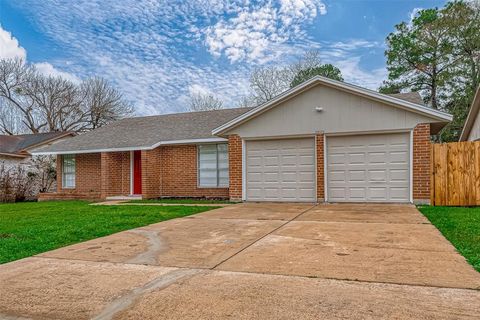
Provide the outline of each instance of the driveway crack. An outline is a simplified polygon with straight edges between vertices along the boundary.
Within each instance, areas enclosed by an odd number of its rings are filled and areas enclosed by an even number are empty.
[[[146,237],[149,242],[149,246],[145,252],[141,253],[125,262],[125,263],[138,264],[142,264],[155,265],[157,262],[157,258],[160,252],[164,250],[165,246],[161,239],[156,231],[141,229],[135,229],[127,231],[129,232],[139,234]]]
[[[154,290],[166,288],[178,280],[198,274],[205,271],[196,269],[183,269],[179,270],[175,270],[161,276],[149,282],[143,286],[133,289],[128,293],[111,302],[110,304],[106,306],[100,314],[93,318],[93,320],[108,320],[113,318],[118,313],[125,310],[146,293]]]
[[[289,223],[293,221],[298,218],[305,213],[316,207],[317,206],[316,204],[312,206],[301,212],[297,215],[281,224],[281,225],[275,228],[261,237],[255,240],[238,251],[232,255],[221,261],[211,268],[212,270],[215,269],[230,259],[241,253],[256,243],[268,236],[272,234]]]

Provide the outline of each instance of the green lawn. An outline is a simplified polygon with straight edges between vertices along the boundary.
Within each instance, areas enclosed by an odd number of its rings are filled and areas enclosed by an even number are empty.
[[[143,200],[131,200],[127,202],[130,203],[155,203],[176,204],[225,204],[236,203],[226,200],[225,200],[203,199],[147,199]]]
[[[183,206],[91,206],[88,202],[80,201],[56,201],[54,202],[38,202],[7,204],[0,204],[0,263],[3,263],[30,256],[71,244],[150,224],[179,217],[187,216],[212,209],[215,207],[199,206],[191,207]]]
[[[440,207],[426,206],[418,208],[441,232],[456,248],[468,261],[476,270],[480,272],[480,207],[471,208],[455,207]]]

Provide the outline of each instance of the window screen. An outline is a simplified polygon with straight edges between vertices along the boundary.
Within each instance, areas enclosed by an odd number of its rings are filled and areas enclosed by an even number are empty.
[[[227,144],[211,144],[209,145],[199,145],[198,150],[198,174],[199,186],[204,187],[228,187],[229,183],[228,151],[228,147]]]
[[[62,160],[63,158],[62,169],[62,182],[63,188],[75,188],[75,155],[63,155]]]

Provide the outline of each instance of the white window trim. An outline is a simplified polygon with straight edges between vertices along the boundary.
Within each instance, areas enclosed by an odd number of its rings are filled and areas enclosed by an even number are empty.
[[[201,185],[200,180],[200,147],[204,145],[212,145],[212,144],[198,144],[197,147],[197,188],[202,189],[220,189],[229,188],[230,176],[229,166],[228,169],[228,183],[222,186],[219,182],[219,178],[218,171],[219,173],[218,164],[218,145],[226,145],[227,147],[227,158],[228,156],[228,144],[226,143],[218,143],[214,144],[216,147],[216,163],[217,177],[217,181],[216,186],[209,186]]]
[[[76,167],[75,154],[70,154],[66,155],[62,155],[61,159],[62,163],[62,168],[61,172],[62,178],[62,189],[75,189],[76,187]],[[65,166],[64,157],[67,156],[72,156],[75,162],[73,176],[73,186],[66,186],[65,171]]]
[[[134,164],[134,151],[130,151],[129,153],[130,161],[130,195],[133,195],[134,181],[134,174],[133,170]]]

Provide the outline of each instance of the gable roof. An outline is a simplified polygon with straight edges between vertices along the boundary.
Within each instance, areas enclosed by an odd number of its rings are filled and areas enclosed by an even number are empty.
[[[463,128],[459,141],[466,141],[468,138],[475,121],[479,115],[480,111],[480,85],[477,90],[473,101]]]
[[[160,145],[169,144],[221,141],[226,139],[212,136],[211,132],[214,128],[252,109],[253,108],[234,108],[227,109],[160,115],[143,117],[125,118],[89,132],[44,148],[40,148],[34,151],[35,154],[60,154],[139,150],[146,150],[153,149]]]
[[[452,120],[452,116],[447,113],[427,107],[422,104],[411,102],[413,95],[409,95],[409,99],[404,99],[406,94],[388,95],[354,85],[320,76],[315,76],[309,80],[295,87],[288,90],[269,101],[249,111],[214,129],[211,134],[217,135],[221,135],[227,131],[245,122],[270,109],[312,87],[321,84],[358,95],[382,102],[389,105],[427,116],[437,121],[446,123]]]
[[[47,133],[28,134],[16,135],[0,135],[0,154],[5,155],[16,157],[26,157],[30,155],[29,150],[52,142],[59,139],[71,135],[75,134],[71,132],[49,132]]]

